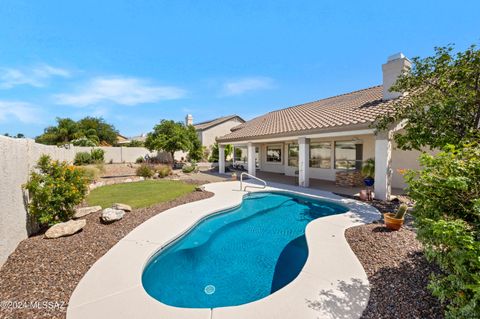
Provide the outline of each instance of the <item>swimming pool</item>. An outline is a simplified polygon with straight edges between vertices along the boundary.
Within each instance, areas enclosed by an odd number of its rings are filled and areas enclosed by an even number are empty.
[[[265,297],[280,289],[297,277],[306,262],[308,255],[308,249],[305,237],[305,229],[307,224],[314,219],[331,215],[345,213],[348,209],[342,205],[287,193],[267,192],[257,192],[245,196],[241,206],[210,216],[199,223],[183,236],[155,254],[148,262],[142,275],[142,285],[150,296],[168,305],[187,308],[213,308],[245,304]]]

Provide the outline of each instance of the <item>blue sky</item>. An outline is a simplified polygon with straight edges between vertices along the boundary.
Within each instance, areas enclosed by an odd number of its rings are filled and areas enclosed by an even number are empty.
[[[82,118],[87,115],[104,117],[125,135],[130,136],[149,131],[160,119],[182,120],[187,113],[193,114],[195,123],[235,112],[248,119],[272,110],[375,85],[381,84],[381,66],[389,55],[401,51],[409,57],[432,55],[433,47],[454,43],[460,50],[480,41],[480,1],[301,1],[219,1],[105,1],[41,1],[1,0],[0,8],[0,133],[23,133],[31,137],[38,135],[58,117]]]

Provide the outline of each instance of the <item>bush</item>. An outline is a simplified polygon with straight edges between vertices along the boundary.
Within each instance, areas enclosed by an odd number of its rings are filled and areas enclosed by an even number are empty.
[[[195,162],[191,162],[193,163],[188,163],[183,166],[182,168],[182,172],[185,173],[189,173],[196,172],[198,168]]]
[[[137,168],[136,171],[136,175],[139,176],[146,178],[152,178],[155,173],[155,172],[152,166],[145,164],[143,164]]]
[[[70,165],[66,162],[52,161],[48,155],[44,155],[38,160],[35,171],[31,172],[29,181],[23,187],[29,192],[30,202],[28,205],[29,213],[36,218],[41,225],[45,226],[69,220],[74,215],[74,207],[82,202],[87,192],[87,181],[81,171]]]
[[[91,154],[87,152],[80,152],[75,154],[74,164],[77,165],[87,165],[91,163],[92,163],[92,161]]]
[[[96,167],[86,166],[80,166],[75,168],[80,171],[83,175],[88,184],[98,180],[100,176],[100,169]]]
[[[135,163],[140,164],[140,163],[144,163],[145,161],[144,157],[138,157],[135,162]]]
[[[102,149],[98,149],[98,148],[96,149],[92,149],[90,153],[92,162],[95,163],[103,163],[104,161],[104,157],[105,151]]]
[[[80,137],[82,138],[75,139],[70,142],[75,146],[92,147],[96,146],[99,144],[94,141],[85,137]]]
[[[458,147],[448,145],[444,151],[435,156],[422,155],[420,161],[424,169],[418,172],[410,171],[406,173],[409,194],[415,202],[415,207],[413,213],[418,231],[418,237],[424,245],[427,258],[440,266],[442,273],[433,276],[429,286],[433,294],[446,304],[446,318],[480,318],[480,184],[480,145],[476,143],[466,143]]]
[[[171,175],[172,171],[172,169],[170,166],[166,165],[159,165],[155,167],[156,172],[157,172],[159,177],[162,178],[166,177],[167,176]]]

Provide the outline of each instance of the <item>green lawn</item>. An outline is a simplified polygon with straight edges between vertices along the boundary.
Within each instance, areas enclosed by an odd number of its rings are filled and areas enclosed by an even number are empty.
[[[112,203],[122,203],[130,205],[133,208],[138,208],[150,206],[154,204],[168,201],[194,191],[196,186],[177,181],[161,180],[147,180],[149,181],[136,182],[121,184],[110,185],[101,187],[95,189],[88,195],[87,199],[88,205],[99,205],[103,208],[111,207]]]

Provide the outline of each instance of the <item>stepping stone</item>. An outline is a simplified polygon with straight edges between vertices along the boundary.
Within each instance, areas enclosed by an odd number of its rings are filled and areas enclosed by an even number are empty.
[[[45,236],[47,238],[52,239],[60,237],[72,235],[84,228],[86,224],[86,220],[84,219],[80,219],[82,220],[72,220],[65,222],[56,224],[52,226],[46,231]]]
[[[113,209],[122,210],[126,212],[131,212],[132,210],[131,206],[124,204],[120,203],[116,203],[112,205],[112,207]]]
[[[100,206],[93,206],[89,207],[85,207],[77,208],[73,216],[74,219],[77,219],[98,211],[102,210],[102,207]]]
[[[126,211],[112,208],[107,208],[102,211],[101,220],[106,223],[111,223],[118,220],[122,219]]]

